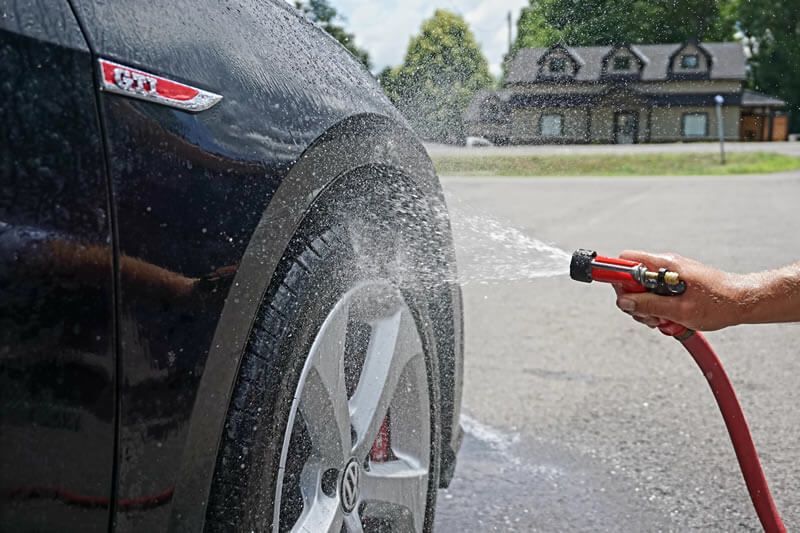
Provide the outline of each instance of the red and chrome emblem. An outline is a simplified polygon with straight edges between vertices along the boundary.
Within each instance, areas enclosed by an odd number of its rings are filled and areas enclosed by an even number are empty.
[[[102,77],[101,88],[105,91],[141,99],[192,112],[198,112],[210,108],[222,99],[220,95],[135,69],[104,59],[99,59]]]

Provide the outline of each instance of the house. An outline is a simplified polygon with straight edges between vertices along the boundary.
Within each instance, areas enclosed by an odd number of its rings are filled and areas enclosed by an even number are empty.
[[[569,47],[559,44],[546,48],[520,49],[511,61],[504,86],[501,90],[478,92],[464,114],[466,135],[486,137],[494,142],[520,144],[543,143],[624,143],[706,141],[718,138],[715,98],[721,96],[724,137],[728,140],[786,140],[789,117],[782,111],[787,104],[779,99],[744,89],[746,77],[746,57],[739,43],[702,43],[692,41],[676,44]]]

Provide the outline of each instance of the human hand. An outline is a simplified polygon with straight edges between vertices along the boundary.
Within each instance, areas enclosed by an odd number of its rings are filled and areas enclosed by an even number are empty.
[[[673,254],[654,254],[638,251],[626,251],[621,254],[621,258],[643,263],[649,270],[657,270],[662,267],[678,273],[687,286],[685,293],[679,296],[662,296],[651,293],[628,293],[616,286],[617,296],[617,306],[636,320],[652,328],[658,327],[668,321],[673,322],[694,330],[711,331],[742,323],[749,304],[744,276],[724,272],[690,259]]]

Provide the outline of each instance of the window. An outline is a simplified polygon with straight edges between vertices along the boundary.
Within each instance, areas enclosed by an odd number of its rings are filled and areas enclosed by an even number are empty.
[[[707,137],[708,115],[705,113],[685,113],[682,118],[682,128],[683,136],[688,138],[695,137]]]
[[[549,69],[551,73],[561,73],[565,72],[566,68],[566,60],[563,58],[554,58],[549,61]]]
[[[630,57],[620,56],[622,57],[615,57],[613,63],[613,69],[620,71],[626,71],[630,69]]]
[[[696,54],[687,54],[681,56],[681,68],[686,69],[697,69],[699,66],[699,56]]]
[[[559,114],[543,114],[540,119],[540,134],[544,137],[560,137],[562,134],[562,116]]]

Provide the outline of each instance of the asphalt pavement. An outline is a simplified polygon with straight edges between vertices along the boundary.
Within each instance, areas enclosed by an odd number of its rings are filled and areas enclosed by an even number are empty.
[[[563,276],[524,282],[471,283],[464,287],[466,339],[464,406],[466,437],[452,487],[439,493],[437,531],[759,531],[724,425],[703,376],[677,342],[647,329],[616,310],[610,287],[580,284]],[[530,235],[570,251],[583,246],[611,256],[626,248],[673,251],[737,272],[767,269],[800,260],[800,173],[767,176],[638,178],[443,178],[448,201],[510,222]],[[709,334],[739,393],[776,500],[790,532],[800,528],[800,325],[739,326]]]

